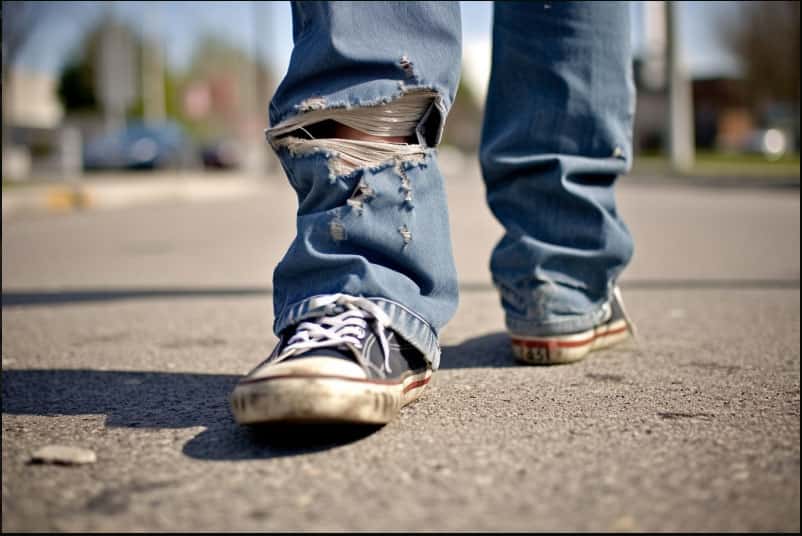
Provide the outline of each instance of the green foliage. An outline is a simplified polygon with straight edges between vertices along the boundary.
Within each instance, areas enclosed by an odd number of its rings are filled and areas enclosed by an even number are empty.
[[[112,25],[133,43],[135,61],[138,65],[142,50],[142,40],[130,27],[108,19],[103,19],[89,31],[79,46],[73,53],[70,59],[60,75],[58,87],[58,95],[64,108],[68,112],[76,112],[99,111],[101,103],[96,85],[96,69],[101,51],[102,33],[107,26]]]
[[[76,57],[65,67],[61,75],[58,88],[58,95],[62,104],[67,111],[92,111],[98,109],[98,101],[95,95],[94,84],[94,68],[92,63]]]
[[[744,71],[744,77],[748,82],[754,100],[758,103],[765,101],[784,101],[798,104],[800,97],[800,78],[799,74],[800,50],[800,3],[796,1],[783,1],[778,2],[760,1],[740,3],[737,19],[724,21],[719,30],[722,43],[735,55]]]
[[[183,125],[190,136],[198,141],[238,135],[243,121],[254,118],[256,102],[260,111],[265,109],[273,84],[272,74],[263,64],[254,61],[246,51],[213,34],[207,34],[199,39],[188,67],[182,71],[177,71],[165,65],[164,77],[165,111],[167,118]],[[99,68],[103,31],[111,25],[116,26],[115,31],[131,42],[134,49],[134,63],[139,69],[150,44],[130,28],[112,19],[104,19],[89,31],[60,75],[58,94],[66,112],[101,112],[102,106],[95,69]],[[184,96],[191,84],[207,88],[210,95],[210,110],[202,117],[189,117],[184,109]],[[136,120],[144,117],[144,98],[139,94],[133,101],[126,114],[128,119]],[[141,83],[137,74],[136,83]]]

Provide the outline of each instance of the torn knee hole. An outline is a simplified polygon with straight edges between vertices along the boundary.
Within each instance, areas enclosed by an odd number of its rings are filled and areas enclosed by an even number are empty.
[[[393,101],[379,105],[354,108],[326,108],[317,96],[312,103],[303,102],[298,108],[304,112],[268,130],[268,139],[274,148],[287,148],[291,154],[298,155],[320,152],[328,154],[332,172],[338,175],[348,173],[362,167],[368,167],[392,160],[421,158],[427,147],[434,146],[441,119],[438,111],[432,114],[438,94],[431,90],[408,91]]]
[[[352,108],[336,107],[327,107],[321,97],[313,97],[301,103],[298,108],[302,113],[283,122],[272,129],[270,135],[275,139],[292,134],[303,127],[308,130],[311,125],[325,124],[326,121],[345,126],[368,135],[378,137],[416,137],[422,122],[427,120],[430,115],[430,109],[438,95],[435,91],[426,89],[408,90],[408,91],[394,100],[373,106],[365,106]],[[319,137],[333,137],[328,134]]]

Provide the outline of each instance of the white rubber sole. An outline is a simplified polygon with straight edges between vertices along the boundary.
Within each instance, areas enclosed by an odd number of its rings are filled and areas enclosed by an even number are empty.
[[[410,376],[398,383],[384,383],[345,377],[304,375],[273,377],[267,379],[239,383],[231,394],[230,401],[235,420],[241,424],[252,424],[278,422],[335,422],[369,424],[386,424],[395,418],[403,407],[421,396],[432,375],[430,368],[425,372]]]
[[[527,364],[545,365],[570,363],[578,361],[587,356],[590,352],[606,348],[629,339],[632,335],[631,327],[623,318],[583,332],[564,336],[539,337],[511,336],[514,355],[518,360]]]

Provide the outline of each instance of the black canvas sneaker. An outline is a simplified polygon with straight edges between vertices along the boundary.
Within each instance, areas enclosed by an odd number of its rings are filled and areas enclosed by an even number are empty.
[[[624,341],[635,335],[635,328],[625,311],[619,288],[615,287],[610,301],[605,304],[606,313],[603,321],[592,329],[576,333],[550,336],[533,337],[521,335],[510,334],[513,351],[518,360],[527,364],[555,364],[568,363],[580,360],[592,351],[603,349]]]
[[[422,394],[432,375],[432,368],[420,352],[389,329],[389,319],[379,307],[365,298],[342,295],[318,317],[303,321],[284,332],[271,356],[240,380],[230,397],[234,417],[239,424],[251,424],[275,422],[341,422],[375,424],[387,423],[397,416],[401,408],[415,400]]]

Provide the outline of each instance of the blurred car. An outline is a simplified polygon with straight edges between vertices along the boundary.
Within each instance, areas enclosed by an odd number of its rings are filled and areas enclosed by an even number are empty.
[[[84,146],[83,153],[84,168],[88,170],[99,169],[151,169],[171,167],[186,167],[191,161],[191,145],[181,126],[171,121],[154,125],[139,123],[130,124],[121,130],[92,139]]]
[[[771,160],[775,160],[780,158],[785,155],[788,150],[788,135],[781,130],[774,128],[767,129],[753,130],[748,136],[743,148],[746,152],[760,154]]]
[[[219,140],[203,146],[201,150],[201,157],[204,167],[218,169],[232,169],[239,168],[242,162],[242,152],[238,144],[231,140]]]

